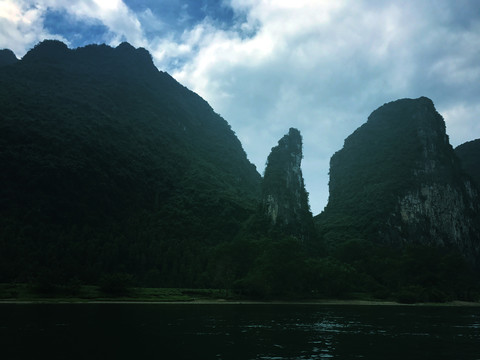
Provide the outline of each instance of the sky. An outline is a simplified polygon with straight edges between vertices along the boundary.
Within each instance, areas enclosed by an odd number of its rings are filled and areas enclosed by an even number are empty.
[[[249,159],[262,175],[268,154],[290,127],[298,128],[303,135],[304,153],[302,168],[313,214],[321,213],[328,200],[328,177],[330,157],[343,146],[344,139],[367,120],[370,113],[385,103],[401,98],[429,97],[445,120],[450,141],[454,147],[480,137],[480,0],[186,0],[0,0],[0,48],[12,49],[19,59],[37,43],[45,39],[60,39],[72,48],[94,43],[115,46],[124,41],[147,49],[152,55],[155,65],[207,100],[214,110],[227,120],[242,143]]]

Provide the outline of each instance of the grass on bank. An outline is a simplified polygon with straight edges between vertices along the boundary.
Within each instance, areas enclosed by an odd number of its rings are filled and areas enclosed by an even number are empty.
[[[392,298],[380,299],[367,293],[351,293],[347,296],[335,299],[323,296],[307,298],[250,299],[230,291],[218,289],[194,289],[172,288],[151,288],[129,287],[121,288],[79,284],[58,286],[45,286],[38,284],[10,283],[0,283],[0,302],[35,302],[48,303],[117,302],[150,302],[154,303],[165,302],[187,302],[202,301],[206,302],[229,301],[246,301],[277,302],[339,304],[361,305],[406,304],[480,306],[480,301],[462,301],[456,300],[426,303],[422,301],[416,301]]]
[[[213,300],[224,299],[229,296],[224,290],[212,289],[189,289],[167,288],[140,288],[134,287],[122,289],[112,289],[108,290],[104,289],[100,286],[88,285],[78,285],[74,287],[66,286],[59,286],[47,288],[43,288],[39,285],[23,284],[0,284],[0,301],[39,301],[64,302],[113,301],[152,302],[188,302],[198,300]]]

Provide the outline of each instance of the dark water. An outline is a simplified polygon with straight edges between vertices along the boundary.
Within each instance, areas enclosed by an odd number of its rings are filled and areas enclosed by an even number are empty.
[[[0,304],[0,359],[163,359],[394,359],[480,359],[480,308],[435,307],[359,306],[280,305],[166,305],[102,304],[26,305]]]

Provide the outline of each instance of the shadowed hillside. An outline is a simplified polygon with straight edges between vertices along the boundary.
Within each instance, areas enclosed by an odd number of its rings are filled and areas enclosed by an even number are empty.
[[[2,117],[0,132],[0,212],[1,216],[0,247],[1,281],[25,281],[43,271],[63,277],[77,276],[87,281],[95,281],[101,273],[124,272],[133,274],[142,281],[160,284],[186,284],[198,282],[204,264],[206,247],[232,237],[246,218],[255,210],[260,191],[260,176],[253,165],[248,161],[240,143],[227,122],[214,112],[204,100],[177,82],[169,75],[156,69],[148,52],[125,43],[113,48],[103,45],[93,45],[72,50],[59,41],[44,41],[27,53],[22,60],[0,69],[0,110]]]
[[[456,155],[460,158],[462,165],[463,170],[472,177],[478,188],[480,185],[480,139],[475,139],[477,140],[470,141],[456,147],[455,150]]]

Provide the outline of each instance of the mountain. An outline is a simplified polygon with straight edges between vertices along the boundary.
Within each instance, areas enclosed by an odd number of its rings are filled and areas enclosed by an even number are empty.
[[[308,193],[306,192],[301,169],[301,161],[303,157],[302,150],[302,138],[300,132],[296,129],[290,128],[289,133],[279,140],[278,145],[272,148],[270,155],[268,156],[267,163],[262,184],[262,211],[269,219],[273,227],[282,231],[283,233],[292,235],[302,239],[309,238],[313,232],[313,221],[308,202]]]
[[[96,282],[102,274],[120,272],[134,275],[139,283],[154,285],[198,285],[205,269],[208,248],[233,237],[244,221],[256,210],[260,197],[260,175],[249,161],[230,125],[201,98],[155,67],[148,51],[124,43],[115,48],[104,45],[92,45],[72,50],[59,41],[44,41],[33,48],[18,62],[0,68],[0,184],[0,281],[26,281],[43,273],[59,281],[74,276],[85,282]]]
[[[477,185],[477,187],[480,186],[480,138],[472,141],[467,142],[455,148],[455,153],[460,159],[462,163],[462,167],[465,172],[470,175]]]
[[[15,55],[11,50],[7,49],[3,49],[1,50],[0,51],[0,67],[13,64],[17,62],[18,60]]]
[[[384,105],[373,112],[365,123],[346,139],[343,148],[332,156],[330,163],[329,201],[325,211],[315,219],[327,243],[332,244],[355,238],[364,238],[375,242],[397,246],[407,244],[418,244],[456,249],[473,263],[477,262],[480,251],[480,204],[479,191],[463,171],[461,165],[450,144],[445,131],[445,123],[430,99],[423,97],[416,99],[402,99]]]
[[[12,60],[0,68],[0,283],[29,283],[39,291],[69,291],[79,284],[116,284],[130,282],[137,286],[222,288],[247,297],[270,298],[346,297],[360,293],[370,296],[407,301],[445,301],[449,299],[478,300],[478,273],[470,265],[478,259],[479,196],[466,162],[459,159],[447,141],[444,122],[429,99],[403,99],[385,105],[373,112],[366,123],[345,140],[344,147],[331,158],[329,203],[324,212],[315,218],[318,233],[314,229],[301,169],[302,137],[293,127],[270,152],[263,179],[250,162],[230,126],[204,100],[155,67],[148,51],[124,43],[115,48],[96,44],[72,50],[59,41],[43,41],[28,52],[21,60],[12,59],[12,52],[0,52],[0,59]]]

